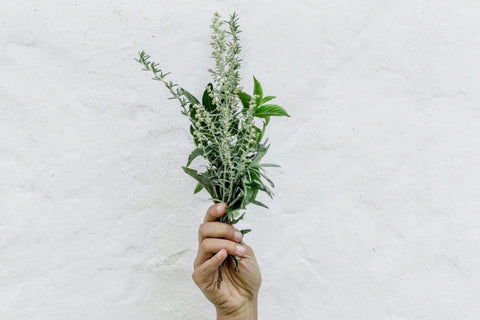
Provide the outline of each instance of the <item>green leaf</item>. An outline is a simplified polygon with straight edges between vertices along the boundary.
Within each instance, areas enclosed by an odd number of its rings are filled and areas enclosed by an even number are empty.
[[[254,200],[255,200],[258,193],[258,188],[254,187],[252,187],[252,192],[251,199]]]
[[[193,109],[193,104],[189,104],[189,108],[190,118],[192,119],[196,119],[196,111],[194,107]]]
[[[268,163],[262,163],[257,165],[259,167],[280,167],[280,165]]]
[[[242,111],[242,112],[245,116],[247,110],[250,108],[250,102],[252,98],[251,96],[246,93],[242,91],[241,91],[237,94],[243,106]]]
[[[269,178],[268,177],[265,173],[261,172],[260,171],[260,175],[269,183],[272,188],[276,187],[275,186],[272,180]]]
[[[210,96],[208,88],[210,88],[210,91],[213,90],[213,85],[210,83],[209,83],[203,94],[202,99],[202,104],[205,106],[206,110],[210,112],[214,110],[215,108],[215,107]]]
[[[207,177],[202,174],[198,173],[197,170],[185,167],[181,168],[189,175],[202,185],[213,198],[216,198],[214,192],[214,187],[211,181]]]
[[[268,97],[264,97],[261,101],[261,104],[263,104],[274,99],[275,98],[277,97],[273,96],[266,96]]]
[[[194,128],[191,124],[190,126],[190,132],[193,138],[195,144],[197,147],[200,143],[199,139],[194,135]]]
[[[255,110],[254,115],[255,116],[261,118],[265,118],[268,122],[267,118],[271,116],[285,116],[290,117],[290,116],[286,111],[285,109],[277,105],[271,104],[267,104],[259,107]]]
[[[264,131],[261,129],[255,126],[254,128],[257,133],[256,141],[258,144],[261,140],[263,136]]]
[[[197,183],[197,184],[194,190],[194,194],[196,194],[202,190],[203,189],[203,185],[201,183]]]
[[[239,231],[244,235],[250,232],[252,230],[250,229],[243,229]]]
[[[253,168],[253,167],[257,166],[260,161],[267,152],[269,147],[264,144],[258,144],[255,156],[249,166]]]
[[[254,82],[254,95],[257,95],[258,97],[257,101],[257,105],[259,105],[261,100],[262,100],[263,96],[263,90],[259,81],[254,77],[253,76]]]
[[[256,200],[252,200],[251,203],[265,208],[269,209],[268,206],[261,202]]]
[[[232,220],[231,224],[235,224],[239,222],[241,220],[242,220],[245,214],[246,213],[242,213],[242,214],[239,218]]]
[[[273,199],[273,193],[268,187],[263,184],[263,182],[255,180],[256,181],[252,181],[252,185],[254,185],[260,190],[266,192],[269,197]]]
[[[237,94],[241,101],[244,108],[248,108],[249,106],[250,101],[252,97],[248,94],[242,91],[241,91]]]
[[[198,148],[194,150],[193,150],[189,156],[188,159],[186,166],[188,167],[192,162],[193,160],[199,156],[202,156],[203,154],[203,149],[199,148]]]
[[[191,94],[186,90],[182,88],[181,89],[182,92],[192,105],[193,104],[200,104],[200,102]]]

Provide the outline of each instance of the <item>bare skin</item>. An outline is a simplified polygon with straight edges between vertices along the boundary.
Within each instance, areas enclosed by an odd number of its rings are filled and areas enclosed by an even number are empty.
[[[261,283],[261,274],[252,248],[242,242],[242,235],[240,231],[228,224],[216,221],[220,217],[225,214],[225,204],[221,203],[211,206],[207,211],[204,221],[200,226],[198,235],[199,245],[197,256],[194,262],[194,271],[192,275],[193,280],[202,291],[209,301],[213,303],[217,312],[217,319],[257,319],[257,302],[258,294]],[[238,273],[234,268],[233,262],[228,258],[227,264],[221,267],[223,261],[227,258],[227,253],[238,257]],[[222,281],[218,289],[217,280],[219,267],[222,277]]]

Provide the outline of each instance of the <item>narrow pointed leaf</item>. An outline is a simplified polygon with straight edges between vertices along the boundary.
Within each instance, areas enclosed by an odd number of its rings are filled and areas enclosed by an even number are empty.
[[[269,209],[268,206],[261,202],[256,200],[252,200],[251,203],[265,208]]]
[[[188,159],[186,166],[189,167],[193,160],[199,156],[203,155],[203,149],[199,148],[198,148],[194,150],[193,150],[189,156]]]
[[[181,89],[182,92],[192,105],[193,104],[200,104],[200,102],[191,94],[186,90],[182,88]]]
[[[241,220],[242,220],[245,214],[244,212],[239,218],[233,220],[232,223],[232,224],[236,224],[237,223]]]
[[[185,167],[182,167],[185,173],[186,173],[203,185],[203,186],[207,191],[213,198],[217,198],[216,197],[214,193],[214,187],[210,180],[205,176],[197,172],[197,170]]]
[[[202,190],[203,189],[203,185],[201,183],[197,183],[197,184],[194,190],[194,194],[196,194]]]
[[[262,163],[257,165],[259,166],[257,167],[280,167],[280,165],[268,163]]]

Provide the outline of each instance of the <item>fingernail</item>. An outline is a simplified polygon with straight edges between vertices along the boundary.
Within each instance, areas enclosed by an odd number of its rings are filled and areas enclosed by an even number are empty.
[[[243,236],[241,232],[240,231],[236,231],[234,235],[235,242],[236,241],[238,242],[242,240]]]
[[[241,245],[237,246],[236,247],[236,251],[238,255],[244,255],[246,252],[246,248],[243,246],[239,246]]]
[[[225,204],[222,203],[218,204],[216,209],[218,213],[222,213],[224,209],[224,205]]]

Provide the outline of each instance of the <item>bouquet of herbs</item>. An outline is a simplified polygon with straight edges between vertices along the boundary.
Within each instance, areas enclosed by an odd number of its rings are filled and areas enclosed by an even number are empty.
[[[212,55],[215,61],[215,67],[209,70],[213,81],[207,85],[200,100],[171,80],[167,80],[167,73],[143,51],[139,53],[137,61],[143,65],[144,69],[153,73],[153,79],[162,82],[172,95],[171,99],[176,99],[181,107],[181,113],[190,120],[190,132],[193,137],[195,148],[191,153],[183,170],[198,182],[194,190],[195,194],[204,189],[209,193],[213,202],[223,202],[227,204],[226,213],[219,221],[234,225],[244,217],[246,205],[253,204],[269,208],[256,199],[259,192],[265,192],[268,196],[273,197],[271,189],[274,185],[264,168],[278,166],[274,164],[260,162],[269,149],[268,141],[264,137],[265,130],[272,116],[289,116],[285,109],[270,102],[276,97],[264,95],[260,82],[254,77],[254,86],[253,95],[246,94],[240,85],[240,61],[239,28],[237,15],[233,13],[227,21],[223,21],[218,13],[215,13],[210,27],[212,31],[211,39]],[[202,173],[190,166],[197,157],[202,157],[208,161],[208,165]],[[234,263],[237,270],[237,258],[230,256]],[[241,233],[246,234],[251,229],[243,229]]]

